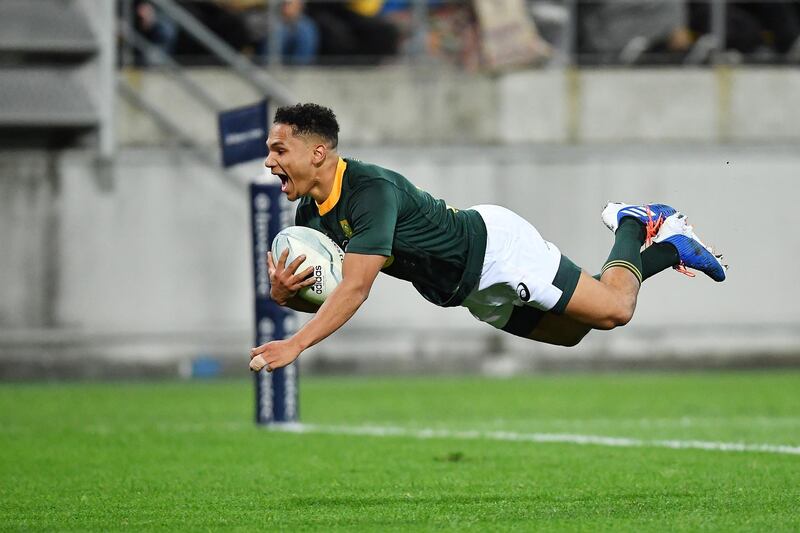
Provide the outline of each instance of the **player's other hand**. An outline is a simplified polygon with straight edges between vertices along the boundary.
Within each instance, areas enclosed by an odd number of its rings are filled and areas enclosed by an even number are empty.
[[[278,368],[282,368],[293,362],[300,354],[302,350],[290,339],[286,340],[271,341],[251,350],[251,354],[250,369],[255,372],[259,371],[266,366],[268,371],[272,371]]]
[[[273,300],[281,306],[285,306],[289,300],[295,296],[300,289],[312,285],[315,281],[313,277],[313,267],[309,267],[298,274],[296,271],[306,258],[306,255],[300,255],[287,265],[286,262],[289,253],[287,248],[281,255],[276,266],[270,251],[267,255],[268,266],[271,288],[270,295]]]

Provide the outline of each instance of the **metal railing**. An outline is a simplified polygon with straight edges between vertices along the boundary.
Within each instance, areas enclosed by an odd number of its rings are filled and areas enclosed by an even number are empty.
[[[177,4],[174,0],[148,0],[160,9],[190,35],[205,46],[215,57],[231,68],[246,82],[250,84],[264,95],[281,105],[295,103],[296,99],[287,88],[264,70],[256,67],[250,59],[236,50],[201,23],[185,9]]]
[[[250,60],[212,32],[173,0],[149,0],[181,28],[205,47],[213,57],[227,66],[260,94],[279,105],[291,104],[296,101],[289,90],[262,69],[257,68]],[[186,94],[198,102],[206,109],[215,114],[225,109],[226,105],[186,74],[183,66],[137,31],[129,18],[124,17],[119,24],[119,36],[123,45],[123,57],[131,55],[129,51],[134,50],[145,56],[155,58],[163,71],[184,90]],[[120,75],[116,79],[117,92],[131,104],[150,116],[160,129],[168,133],[178,144],[188,147],[200,159],[215,166],[219,163],[217,156],[208,152],[207,148],[193,138],[191,133],[184,130],[155,104],[147,100],[127,79]],[[131,1],[126,0],[122,10],[130,13]]]
[[[592,7],[607,7],[615,4],[637,6],[632,0],[506,0],[510,2],[524,2],[526,11],[520,13],[542,29],[536,35],[551,42],[547,58],[538,62],[540,66],[559,68],[575,65],[604,65],[605,61],[619,65],[647,64],[653,57],[648,48],[651,44],[644,38],[634,37],[612,56],[587,54],[579,20],[587,14],[580,10]],[[260,94],[266,95],[279,105],[296,101],[285,87],[270,74],[281,69],[282,58],[275,43],[278,33],[274,30],[279,18],[280,1],[266,2],[271,30],[267,36],[273,42],[264,64],[260,64],[235,48],[202,24],[175,0],[148,0],[187,34],[205,46],[215,63],[226,65]],[[406,44],[400,56],[392,61],[420,65],[436,65],[436,60],[431,55],[430,35],[440,32],[442,9],[449,15],[458,16],[459,11],[446,11],[452,7],[470,9],[473,19],[468,24],[476,24],[477,10],[471,9],[483,0],[409,0],[407,15]],[[729,35],[728,9],[736,4],[728,0],[707,0],[703,5],[706,10],[705,32],[694,36],[691,47],[678,58],[671,57],[672,64],[699,65],[724,65],[742,59],[728,50],[729,39],[739,37]],[[122,21],[119,34],[122,40],[123,64],[129,62],[134,52],[146,57],[156,57],[161,70],[173,79],[187,94],[213,113],[220,111],[224,104],[187,75],[180,61],[164,52],[135,30],[131,20]],[[125,79],[119,79],[120,94],[155,118],[162,128],[170,132],[182,143],[191,143],[192,133],[181,131],[180,124],[172,121],[154,105],[145,101]],[[548,4],[557,8],[548,15],[561,32],[554,38],[545,31],[548,20],[542,13],[542,7]],[[793,49],[784,56],[800,59],[800,38]],[[652,0],[662,5],[685,0]],[[197,151],[207,157],[207,151],[201,148]],[[324,0],[329,3],[344,0]],[[192,0],[199,3],[210,0]],[[120,0],[129,4],[133,0]]]
[[[154,45],[139,33],[135,29],[128,21],[124,21],[120,27],[120,37],[137,51],[150,57],[155,57],[164,71],[190,95],[210,110],[217,112],[224,110],[224,104],[185,74],[182,67],[169,55],[161,49]]]
[[[668,62],[672,64],[710,65],[752,60],[780,62],[800,62],[800,31],[792,50],[769,53],[767,44],[755,55],[730,49],[729,45],[738,35],[728,35],[731,27],[730,16],[741,15],[740,6],[759,4],[786,7],[786,0],[757,0],[745,3],[734,0],[704,0],[700,2],[685,0],[643,0],[636,2],[629,0],[406,0],[402,9],[391,12],[388,16],[402,14],[392,20],[399,29],[400,46],[397,55],[373,62],[355,61],[351,64],[369,64],[396,63],[426,65],[442,62],[432,42],[438,42],[439,47],[459,45],[452,42],[461,39],[464,47],[467,40],[455,30],[441,30],[448,17],[467,17],[483,43],[490,38],[486,17],[487,11],[523,6],[526,12],[515,22],[532,24],[534,28],[554,27],[557,35],[546,35],[544,31],[537,32],[548,48],[548,53],[536,62],[539,66],[561,67],[566,65],[587,64],[593,65],[614,64],[630,65]],[[602,53],[586,48],[586,14],[598,7],[607,7],[614,4],[631,7],[681,5],[688,14],[691,6],[702,5],[705,12],[702,27],[686,27],[691,34],[691,45],[675,54],[652,50],[657,43],[646,35],[631,33],[627,42],[612,53]],[[264,55],[252,55],[260,64],[273,68],[281,66],[285,61],[280,52],[281,14],[281,1],[264,2],[267,25],[265,31],[269,45]],[[324,27],[318,11],[332,4],[341,4],[348,0],[306,0],[306,13],[317,26]],[[179,8],[173,0],[149,0],[168,17],[184,20]],[[321,52],[313,64],[350,64],[347,58],[337,58],[324,49],[331,43],[322,38]],[[227,57],[226,63],[233,65],[241,62],[243,56],[233,56],[230,47],[220,57]],[[214,34],[206,28],[196,28],[192,36],[203,34],[205,40]],[[364,59],[372,53],[368,48],[352,55]],[[198,5],[212,0],[192,0],[189,4]],[[796,7],[796,18],[800,21],[800,7]],[[442,39],[451,41],[446,45],[441,44]],[[465,66],[456,61],[456,66]]]

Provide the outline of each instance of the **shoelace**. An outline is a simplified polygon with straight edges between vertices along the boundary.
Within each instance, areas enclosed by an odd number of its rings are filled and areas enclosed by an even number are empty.
[[[645,242],[647,246],[649,246],[653,237],[657,234],[663,224],[664,220],[663,214],[659,215],[658,219],[654,220],[653,215],[648,203],[645,207],[648,218],[646,225],[646,237]],[[696,277],[696,274],[688,270],[683,261],[680,261],[678,265],[674,266],[673,269],[686,276],[692,278]]]
[[[687,276],[688,277],[692,278],[696,277],[696,274],[688,270],[686,266],[684,265],[683,261],[680,261],[678,265],[674,266],[673,269],[678,272]]]
[[[652,238],[656,236],[662,225],[665,220],[663,214],[659,214],[658,218],[654,220],[653,215],[648,203],[645,207],[648,219],[647,223],[645,224],[646,228],[646,234],[645,243],[647,247],[651,245]]]

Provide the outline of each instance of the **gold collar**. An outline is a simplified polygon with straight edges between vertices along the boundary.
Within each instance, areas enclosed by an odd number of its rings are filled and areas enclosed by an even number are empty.
[[[347,163],[340,157],[338,161],[332,191],[323,203],[317,203],[318,210],[320,215],[323,216],[331,211],[335,207],[341,196],[343,180],[343,176],[347,167]]]

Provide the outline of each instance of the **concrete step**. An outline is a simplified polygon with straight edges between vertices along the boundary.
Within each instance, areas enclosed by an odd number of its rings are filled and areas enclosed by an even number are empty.
[[[96,126],[98,122],[97,112],[86,89],[77,79],[77,70],[60,67],[0,68],[0,127],[89,127]]]
[[[86,16],[79,4],[74,0],[1,0],[0,5],[0,52],[62,54],[73,54],[88,55],[97,51],[96,40]]]

